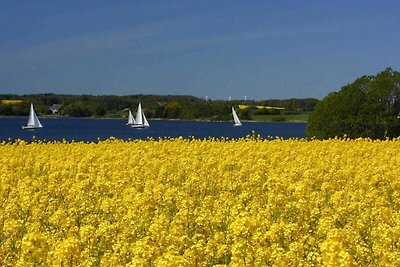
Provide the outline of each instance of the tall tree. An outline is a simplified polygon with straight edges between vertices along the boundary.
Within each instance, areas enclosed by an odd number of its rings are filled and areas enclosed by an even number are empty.
[[[338,92],[331,93],[316,105],[314,112],[310,113],[307,130],[307,136],[322,139],[345,135],[352,138],[363,137],[377,138],[396,137],[400,136],[400,73],[388,68],[375,76],[364,76],[357,79],[351,84],[345,86]]]

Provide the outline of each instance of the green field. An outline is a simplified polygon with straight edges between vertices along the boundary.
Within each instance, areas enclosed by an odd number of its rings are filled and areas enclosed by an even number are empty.
[[[302,113],[294,114],[290,114],[270,115],[252,115],[252,119],[256,121],[265,122],[307,122],[310,112],[300,112]]]

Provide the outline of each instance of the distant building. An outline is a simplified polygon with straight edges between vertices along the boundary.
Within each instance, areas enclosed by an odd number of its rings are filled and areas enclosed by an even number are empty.
[[[60,108],[61,108],[62,105],[60,104],[54,104],[48,108],[50,109],[48,110],[52,111],[53,115],[54,114],[58,113]]]

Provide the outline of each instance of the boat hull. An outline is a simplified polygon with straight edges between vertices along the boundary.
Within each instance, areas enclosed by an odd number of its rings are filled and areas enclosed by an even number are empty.
[[[20,127],[24,130],[30,130],[39,129],[43,127],[31,126],[22,126]]]
[[[138,125],[132,124],[134,125],[128,125],[132,128],[136,128],[139,129],[148,128],[149,126],[142,125]]]

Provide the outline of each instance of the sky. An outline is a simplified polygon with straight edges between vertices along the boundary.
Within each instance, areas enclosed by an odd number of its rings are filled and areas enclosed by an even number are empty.
[[[388,67],[400,72],[400,0],[377,1],[364,0],[314,1],[293,0],[289,1],[183,0],[146,1],[142,0],[97,1],[81,0],[0,0],[0,93],[24,94],[43,93],[109,95],[151,94],[164,95],[190,95],[212,99],[252,99],[321,98],[364,75],[374,75]]]

